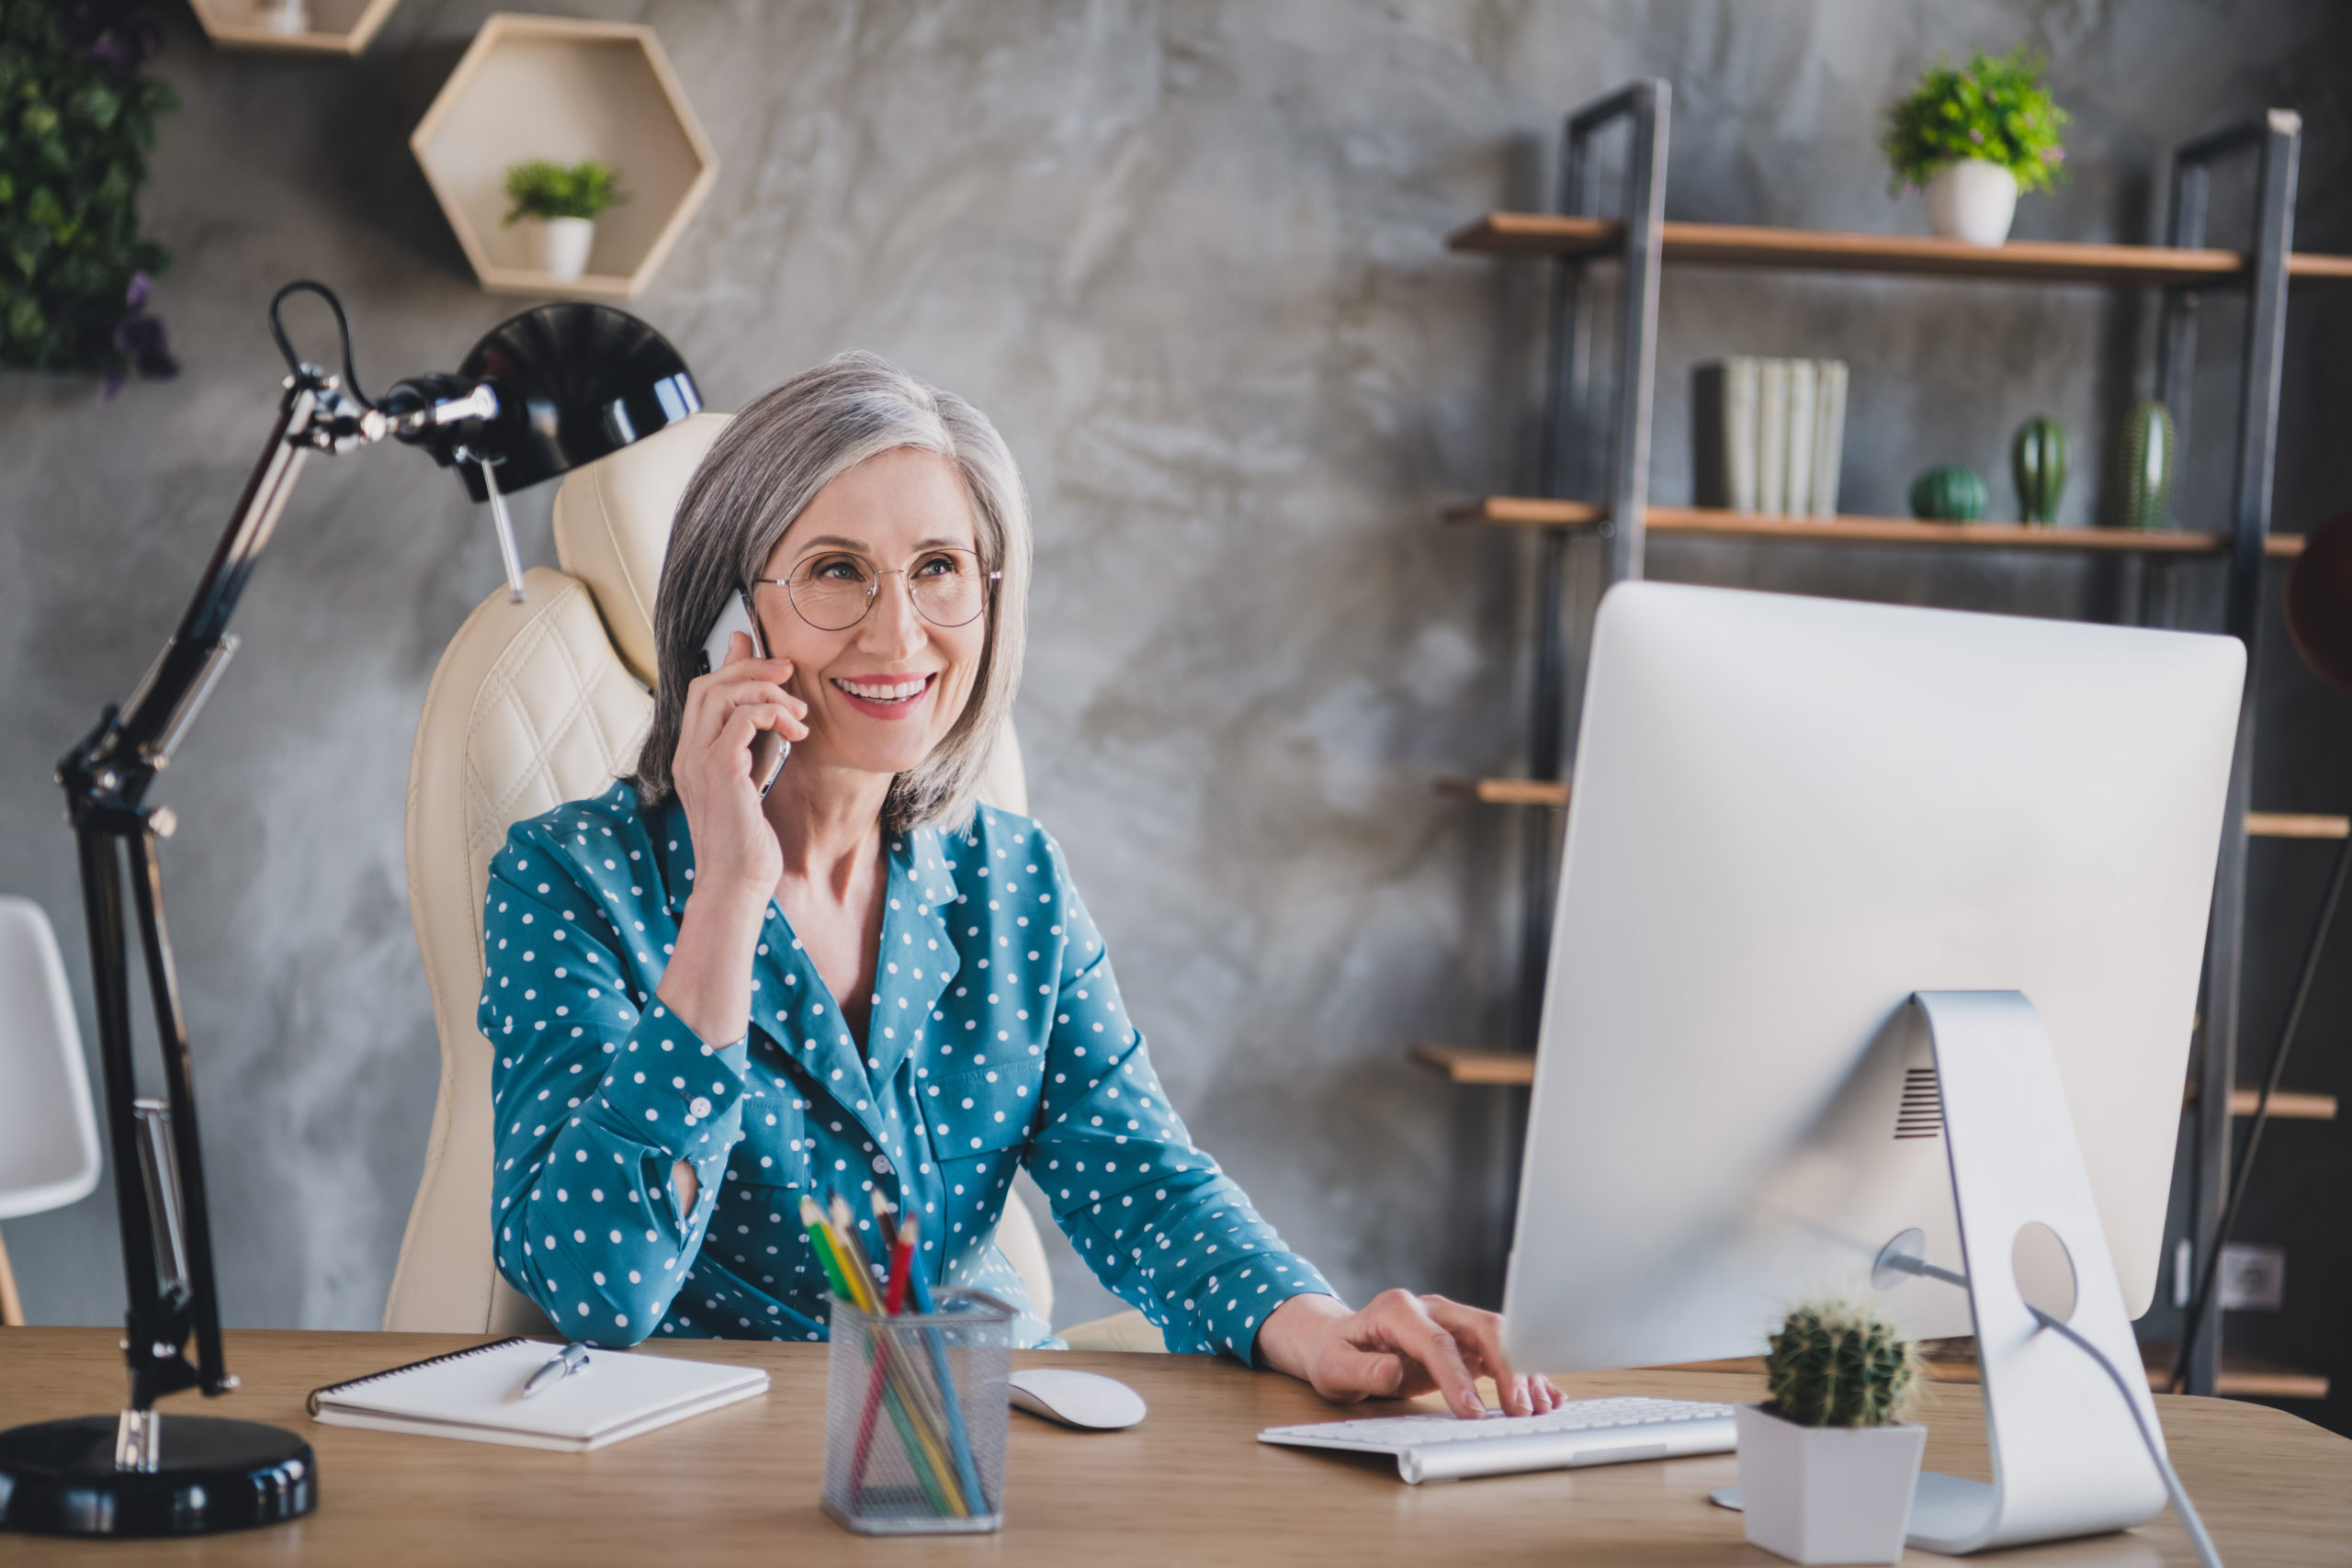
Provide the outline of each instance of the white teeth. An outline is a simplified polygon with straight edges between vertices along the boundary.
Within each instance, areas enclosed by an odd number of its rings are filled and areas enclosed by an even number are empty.
[[[880,702],[898,702],[907,700],[921,693],[927,684],[927,678],[918,678],[910,681],[888,683],[872,683],[836,679],[832,683],[844,692],[865,700]]]

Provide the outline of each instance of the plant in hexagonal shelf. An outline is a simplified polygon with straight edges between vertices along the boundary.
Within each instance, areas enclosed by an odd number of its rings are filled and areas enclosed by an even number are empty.
[[[177,107],[173,89],[146,73],[162,39],[157,21],[141,0],[0,0],[0,367],[104,374],[108,397],[133,373],[153,379],[177,373],[162,323],[146,311],[153,276],[169,265],[169,253],[140,233],[136,206],[159,114]]]
[[[503,223],[528,222],[537,268],[560,280],[573,280],[583,275],[594,243],[595,220],[610,208],[628,198],[619,190],[617,172],[609,164],[592,160],[568,165],[544,160],[530,160],[511,164],[504,173],[504,187],[512,207]]]

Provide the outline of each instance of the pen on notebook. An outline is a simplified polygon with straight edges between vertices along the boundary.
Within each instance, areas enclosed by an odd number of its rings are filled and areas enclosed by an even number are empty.
[[[589,1347],[582,1343],[572,1342],[566,1345],[551,1359],[534,1371],[522,1389],[520,1397],[526,1399],[536,1396],[548,1387],[587,1366]]]

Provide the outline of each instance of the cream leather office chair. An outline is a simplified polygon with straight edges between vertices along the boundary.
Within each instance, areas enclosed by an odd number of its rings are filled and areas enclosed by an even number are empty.
[[[673,509],[692,472],[725,423],[725,415],[700,414],[567,476],[556,498],[553,528],[561,571],[536,569],[526,575],[527,602],[514,605],[502,589],[475,609],[447,649],[427,693],[411,762],[406,852],[411,905],[440,1038],[442,1074],[425,1162],[387,1305],[386,1329],[477,1333],[545,1331],[545,1319],[495,1271],[491,1238],[490,1045],[474,1023],[482,975],[481,911],[489,863],[512,823],[601,789],[630,764],[650,715],[655,657],[651,614]],[[1026,1284],[1039,1314],[1050,1320],[1053,1290],[1042,1242],[1024,1205],[1011,1200],[996,1239]],[[1016,739],[1008,725],[994,751],[980,797],[1000,808],[1026,811],[1025,782]],[[1159,1348],[1158,1336],[1137,1313],[1069,1331],[1092,1348]]]

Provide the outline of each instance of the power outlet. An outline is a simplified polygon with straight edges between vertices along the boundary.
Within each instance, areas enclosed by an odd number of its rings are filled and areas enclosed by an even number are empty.
[[[2219,1284],[2220,1304],[2226,1311],[2279,1311],[2283,1304],[2285,1272],[2284,1247],[2233,1243],[2223,1247]]]

